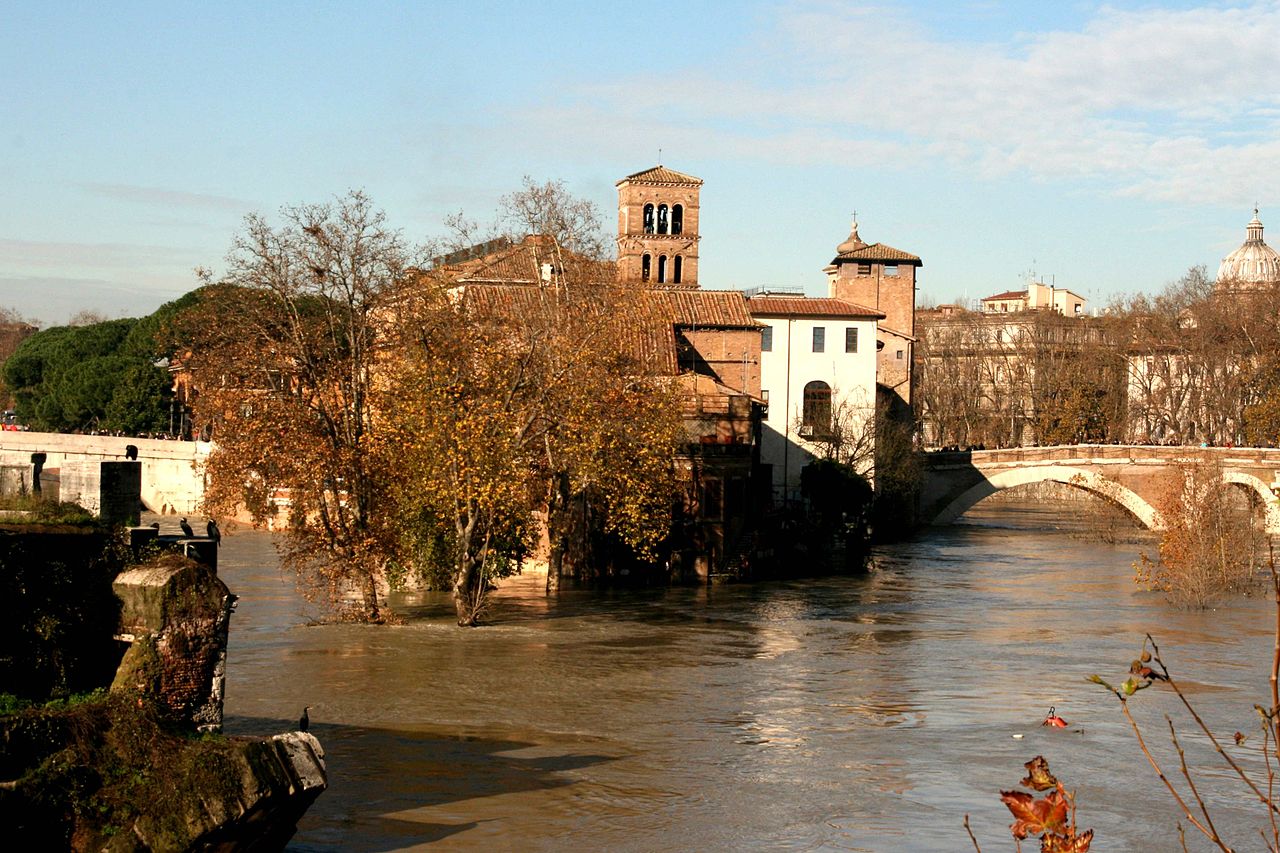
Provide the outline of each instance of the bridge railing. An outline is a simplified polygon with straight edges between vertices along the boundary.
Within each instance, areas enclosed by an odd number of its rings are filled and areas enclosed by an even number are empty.
[[[960,464],[980,465],[985,464],[1045,462],[1090,459],[1113,460],[1119,459],[1167,461],[1174,459],[1232,461],[1264,466],[1273,465],[1280,469],[1280,448],[1137,445],[1080,444],[1037,447],[1025,447],[978,450],[927,452],[924,456],[926,465],[945,466]]]

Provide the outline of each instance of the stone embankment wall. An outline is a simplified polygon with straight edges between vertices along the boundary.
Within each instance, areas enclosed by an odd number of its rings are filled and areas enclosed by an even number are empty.
[[[193,514],[199,511],[204,492],[204,463],[214,446],[209,442],[202,442],[31,432],[0,431],[0,468],[10,470],[16,467],[30,469],[32,453],[46,453],[45,474],[52,483],[52,473],[74,463],[126,460],[126,447],[133,444],[138,450],[138,461],[142,463],[141,482],[141,499],[149,510],[162,514]]]

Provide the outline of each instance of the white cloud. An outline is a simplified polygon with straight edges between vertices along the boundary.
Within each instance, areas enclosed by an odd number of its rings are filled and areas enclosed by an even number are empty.
[[[701,148],[789,162],[821,161],[846,165],[909,168],[937,156],[987,177],[1021,175],[1040,180],[1090,180],[1121,194],[1195,203],[1231,201],[1276,191],[1280,169],[1280,4],[1272,2],[1178,10],[1100,10],[1079,30],[1025,34],[1000,43],[964,42],[932,36],[895,8],[798,1],[779,10],[771,32],[764,33],[742,62],[681,69],[678,85],[660,85],[651,80],[625,79],[589,86],[572,96],[585,98],[604,119],[581,123],[584,145],[607,134],[616,140],[619,126],[659,116],[648,128],[657,139],[664,130],[699,138]]]
[[[85,192],[95,196],[152,206],[223,210],[244,213],[254,210],[254,205],[246,200],[223,196],[179,190],[123,184],[87,182],[80,185]]]

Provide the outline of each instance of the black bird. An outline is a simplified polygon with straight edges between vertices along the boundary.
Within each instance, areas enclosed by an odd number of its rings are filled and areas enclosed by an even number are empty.
[[[160,526],[159,522],[152,522],[149,526],[154,529],[158,531],[160,527]]]
[[[216,547],[220,547],[221,533],[217,524],[213,518],[209,518],[207,525],[207,535],[214,542]]]
[[[308,731],[310,722],[309,715],[309,711],[312,706],[305,706],[302,715],[299,720],[298,725],[298,729],[300,732],[304,732]]]
[[[187,537],[194,537],[194,530],[188,522],[187,517],[180,518],[180,527],[183,533]]]

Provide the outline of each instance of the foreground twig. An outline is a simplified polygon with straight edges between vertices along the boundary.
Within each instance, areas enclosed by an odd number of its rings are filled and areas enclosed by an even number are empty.
[[[1153,660],[1159,666],[1164,679],[1177,696],[1199,728],[1207,737],[1217,752],[1260,801],[1274,813],[1280,814],[1280,809],[1244,771],[1224,749],[1215,735],[1196,711],[1169,672],[1160,655],[1159,647],[1149,633],[1147,639],[1152,647]]]
[[[981,853],[981,849],[977,840],[970,826],[968,813],[964,817],[963,825],[970,838],[977,853]]]
[[[1193,825],[1207,838],[1212,841],[1221,849],[1225,851],[1229,849],[1216,834],[1211,832],[1197,819],[1161,768],[1145,742],[1140,728],[1129,710],[1126,698],[1117,691],[1113,690],[1121,702],[1122,712],[1128,721],[1134,733],[1142,752],[1188,820]]]
[[[1166,714],[1166,721],[1168,725],[1171,740],[1179,756],[1181,773],[1188,784],[1189,788],[1199,807],[1206,825],[1216,839],[1217,831],[1214,825],[1208,809],[1196,786],[1193,778],[1189,772],[1186,761],[1185,752],[1177,737],[1175,728],[1171,719]]]

